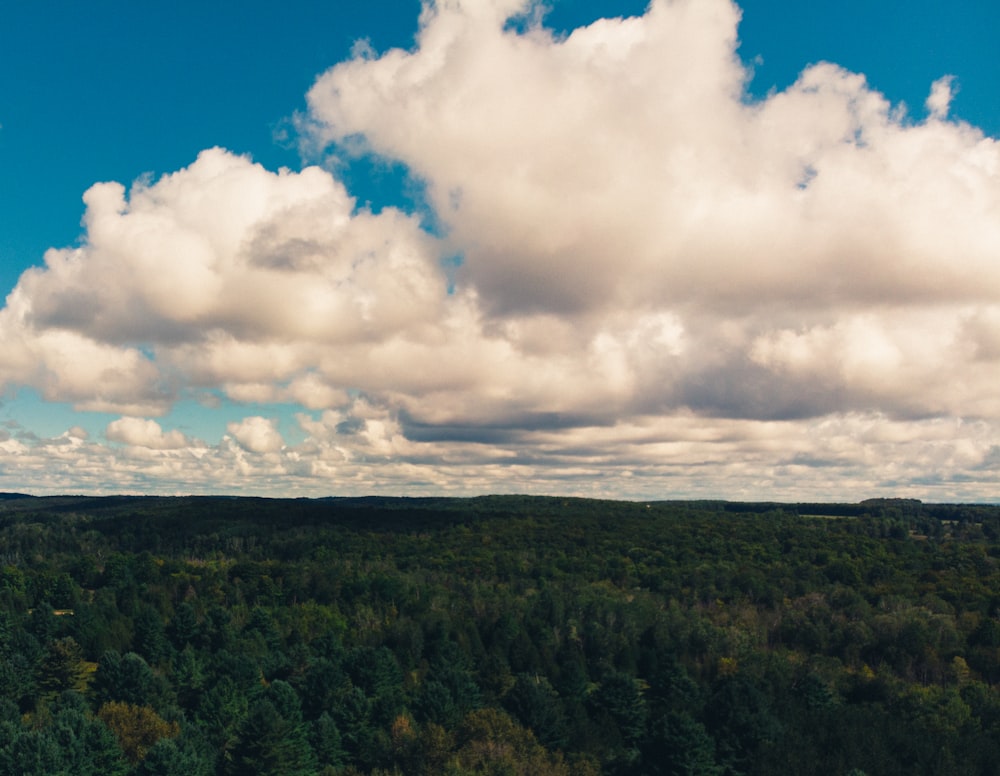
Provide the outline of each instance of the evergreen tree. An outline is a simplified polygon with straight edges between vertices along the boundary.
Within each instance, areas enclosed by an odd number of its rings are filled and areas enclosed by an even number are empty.
[[[31,612],[27,624],[27,631],[37,639],[40,644],[46,644],[53,639],[59,628],[59,618],[55,615],[52,607],[47,600],[36,604],[35,608]]]
[[[167,634],[172,644],[176,650],[182,650],[189,645],[193,645],[198,642],[200,630],[196,612],[192,604],[186,601],[177,606],[172,619],[167,628]]]
[[[164,625],[159,613],[153,606],[144,603],[138,609],[133,619],[134,630],[133,649],[151,664],[155,665],[169,657],[171,646],[167,639]]]
[[[707,730],[714,737],[719,761],[728,767],[731,773],[742,773],[747,772],[761,748],[778,737],[781,730],[780,721],[773,712],[767,694],[742,675],[724,677],[718,681],[715,690],[706,705],[704,718]]]
[[[567,741],[567,722],[562,703],[557,693],[545,676],[520,674],[517,678],[515,684],[505,698],[504,703],[507,709],[517,717],[523,724],[531,729],[541,744],[551,749],[559,749],[565,746]]]
[[[82,689],[84,672],[82,651],[78,643],[72,637],[68,636],[49,642],[38,669],[38,685],[42,692],[52,697],[66,690]]]
[[[644,736],[647,716],[646,705],[638,681],[627,674],[615,671],[607,675],[591,698],[592,706],[600,713],[606,716],[620,733],[621,739],[627,746],[633,746]]]
[[[209,776],[211,770],[207,761],[196,753],[188,750],[177,739],[163,738],[158,741],[149,749],[144,758],[135,771],[135,776]]]
[[[309,665],[301,682],[302,705],[306,717],[310,719],[316,719],[323,713],[331,709],[338,695],[348,683],[347,675],[341,667],[339,661],[319,657]]]
[[[0,656],[0,698],[7,699],[16,704],[24,710],[33,706],[38,690],[36,675],[27,656],[21,653],[16,653],[9,656]]]
[[[427,679],[421,685],[414,703],[415,711],[421,721],[434,722],[450,729],[456,725],[463,716],[451,692],[444,684],[434,679]]]
[[[720,776],[724,770],[715,761],[715,743],[708,734],[703,725],[695,720],[688,713],[672,711],[652,721],[648,735],[641,745],[641,761],[639,771],[650,776]]]
[[[52,776],[56,774],[68,774],[64,767],[64,762],[59,744],[48,730],[27,730],[6,723],[0,726],[0,776]]]
[[[340,692],[331,712],[341,736],[343,746],[351,759],[363,761],[369,757],[375,745],[375,728],[372,721],[372,702],[361,688],[349,686]]]
[[[290,684],[281,680],[275,680],[266,689],[265,696],[273,705],[283,719],[295,725],[300,725],[303,720],[301,702],[298,695]]]
[[[75,776],[124,776],[128,771],[128,764],[114,735],[102,721],[91,716],[85,700],[76,693],[64,693],[59,699],[50,730],[53,737],[60,749],[66,772]]]
[[[345,752],[342,745],[340,733],[335,722],[328,712],[323,712],[313,724],[312,729],[311,741],[317,760],[318,765],[322,767],[326,766],[338,768],[344,764],[345,758]]]
[[[5,697],[0,697],[0,724],[7,722],[15,723],[19,723],[21,718],[20,711],[16,703]]]
[[[249,703],[246,692],[228,676],[222,676],[215,685],[201,696],[196,713],[196,720],[211,746],[220,752],[228,751],[236,738],[237,725],[246,715]]]
[[[100,658],[92,686],[92,690],[96,703],[100,705],[112,701],[118,701],[139,706],[143,705],[162,706],[168,698],[169,690],[165,680],[154,672],[144,658],[133,652],[122,655],[115,651],[108,651]]]
[[[283,718],[270,699],[262,698],[253,703],[238,730],[238,740],[233,750],[227,773],[231,776],[311,776],[316,773],[316,760],[307,738],[306,728],[302,724]]]
[[[362,689],[367,697],[371,700],[373,720],[379,727],[387,728],[402,708],[404,700],[403,684],[403,675],[395,656],[388,648],[383,646],[378,648],[358,647],[349,652],[345,666],[354,685]]]
[[[175,654],[172,667],[171,677],[177,696],[177,702],[183,709],[192,709],[195,705],[199,695],[205,684],[205,670],[195,650],[188,644],[180,651]]]

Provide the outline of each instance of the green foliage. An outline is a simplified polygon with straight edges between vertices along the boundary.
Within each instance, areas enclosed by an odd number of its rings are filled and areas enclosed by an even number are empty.
[[[718,758],[727,768],[729,773],[747,773],[764,748],[777,742],[782,732],[781,722],[772,709],[770,700],[765,692],[753,681],[741,674],[720,678],[706,705],[704,717],[706,728],[715,739]]]
[[[480,773],[750,776],[795,773],[961,776],[1000,772],[1000,508],[882,499],[856,504],[635,503],[513,496],[470,499],[371,499],[287,500],[199,498],[6,499],[0,507],[0,773],[110,774],[207,776],[222,773],[464,774]]]
[[[0,774],[38,774],[63,774],[77,776],[125,776],[128,772],[128,764],[113,735],[103,723],[87,713],[84,700],[71,692],[55,704],[56,710],[45,727],[31,727],[14,720],[0,722]]]
[[[99,706],[107,702],[118,701],[139,706],[147,704],[159,708],[165,704],[169,693],[169,688],[164,677],[153,670],[143,657],[135,653],[130,652],[123,655],[113,651],[108,651],[100,658],[93,681],[92,692],[95,704]]]
[[[170,738],[161,738],[148,750],[145,757],[135,771],[135,776],[209,776],[211,770],[203,757],[196,752],[187,750],[174,739]]]
[[[330,714],[324,711],[313,724],[311,735],[311,741],[318,764],[322,767],[340,767],[344,762],[346,756],[342,744],[339,729]]]
[[[84,677],[83,654],[80,646],[72,636],[66,636],[49,642],[39,664],[37,684],[42,693],[51,697],[67,690],[83,690]]]
[[[639,680],[623,672],[613,671],[606,676],[589,699],[599,726],[604,729],[610,748],[623,747],[632,748],[641,740],[645,731],[647,716],[647,710]]]
[[[715,760],[715,742],[703,725],[687,713],[671,711],[652,720],[648,734],[642,742],[640,772],[654,776],[721,776],[725,770]]]
[[[545,676],[522,674],[517,677],[513,686],[504,699],[505,707],[524,725],[533,731],[541,744],[552,749],[561,749],[566,746],[568,739],[568,723],[564,706],[556,690]]]
[[[134,634],[133,645],[134,651],[145,659],[150,664],[157,664],[170,657],[171,646],[167,639],[163,620],[159,612],[151,604],[141,604],[133,618],[133,628]]]
[[[285,717],[269,698],[261,698],[251,706],[238,731],[238,740],[233,750],[227,773],[233,776],[308,776],[316,772],[315,755],[308,742],[307,730],[300,720],[294,718],[298,710],[292,709],[293,718]]]

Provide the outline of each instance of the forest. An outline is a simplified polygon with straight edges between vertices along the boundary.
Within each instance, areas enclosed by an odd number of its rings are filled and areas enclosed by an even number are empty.
[[[37,497],[6,493],[0,499],[0,776],[301,776],[417,774],[746,776],[779,774],[985,776],[1000,772],[1000,507],[889,499],[839,504],[742,503],[721,501],[628,502],[549,497],[264,499],[213,497]]]

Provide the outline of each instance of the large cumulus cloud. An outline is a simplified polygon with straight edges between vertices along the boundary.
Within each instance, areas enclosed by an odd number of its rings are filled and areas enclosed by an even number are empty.
[[[401,162],[422,183],[439,229],[430,235],[414,214],[360,210],[334,174],[319,168],[273,172],[219,149],[207,150],[187,169],[131,187],[100,183],[86,194],[85,238],[79,248],[49,251],[45,266],[25,273],[0,316],[0,378],[37,387],[49,398],[126,415],[105,434],[112,448],[79,439],[73,445],[209,471],[266,471],[270,477],[354,487],[492,490],[517,482],[552,489],[560,477],[607,494],[649,494],[695,476],[724,493],[763,495],[795,478],[800,494],[830,487],[971,487],[979,497],[997,488],[989,467],[1000,410],[995,388],[1000,374],[1000,146],[975,128],[947,117],[953,82],[946,76],[928,87],[927,116],[909,116],[858,75],[826,62],[810,66],[790,88],[756,101],[747,95],[749,72],[738,57],[739,8],[728,0],[654,0],[641,18],[605,19],[561,37],[544,28],[534,4],[519,0],[443,0],[425,5],[414,49],[377,53],[365,48],[320,76],[308,95],[307,144],[345,160],[361,152]],[[166,413],[175,400],[208,389],[239,402],[300,404],[299,443],[287,444],[272,421],[253,413],[217,444],[197,442],[137,418]],[[456,254],[463,259],[454,277],[444,266]]]
[[[250,393],[263,400],[286,394],[311,407],[341,396],[315,374],[330,351],[425,337],[424,327],[439,327],[447,290],[433,245],[414,219],[394,210],[354,213],[354,202],[333,176],[318,168],[272,173],[242,157],[215,148],[202,153],[191,166],[152,183],[138,182],[128,194],[120,183],[99,183],[86,192],[85,239],[79,248],[48,251],[45,266],[25,272],[0,315],[5,344],[0,371],[7,382],[41,386],[50,398],[76,402],[86,409],[100,396],[100,408],[161,414],[187,387],[222,387],[240,398]]]
[[[484,311],[502,321],[552,313],[596,328],[619,310],[675,316],[686,335],[671,347],[688,351],[680,361],[647,351],[631,367],[636,375],[662,360],[655,382],[669,399],[727,415],[768,416],[869,408],[906,413],[992,413],[995,364],[976,337],[975,321],[996,315],[1000,289],[1000,147],[971,126],[945,120],[951,88],[947,78],[932,85],[928,119],[917,121],[889,103],[860,76],[828,63],[811,66],[790,89],[757,102],[746,99],[747,72],[736,57],[738,8],[726,0],[658,0],[642,18],[602,21],[557,40],[541,26],[516,35],[496,19],[525,5],[447,1],[427,9],[417,49],[341,63],[321,77],[308,96],[317,131],[328,143],[363,138],[368,151],[401,160],[422,177],[452,240],[466,258],[462,280],[478,290]],[[761,385],[768,401],[701,391],[706,380]],[[966,378],[957,396],[954,369]]]

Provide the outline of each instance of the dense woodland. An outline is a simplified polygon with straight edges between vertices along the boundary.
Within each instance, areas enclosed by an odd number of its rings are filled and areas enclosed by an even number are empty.
[[[621,774],[996,775],[1000,769],[1000,507],[923,504],[905,499],[852,504],[637,503],[548,498],[266,500],[221,498],[34,498],[10,495],[0,500],[0,775],[163,776],[346,774]]]

